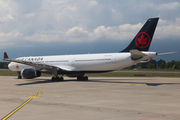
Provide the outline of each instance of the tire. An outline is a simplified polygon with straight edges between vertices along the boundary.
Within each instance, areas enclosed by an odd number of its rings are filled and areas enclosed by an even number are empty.
[[[62,77],[60,77],[60,81],[63,81],[65,79]]]
[[[56,79],[55,77],[51,77],[53,78],[51,79],[53,82],[57,80]]]
[[[83,77],[79,76],[77,78],[78,82],[79,81],[83,80]]]
[[[22,79],[22,76],[18,76],[18,79]]]
[[[85,75],[84,80],[88,81],[88,77],[86,76]]]
[[[88,79],[88,77],[86,76],[79,76],[78,75],[77,80],[82,81],[87,81]]]

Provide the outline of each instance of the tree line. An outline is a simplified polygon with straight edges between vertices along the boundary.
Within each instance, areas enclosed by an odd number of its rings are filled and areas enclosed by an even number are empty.
[[[132,69],[136,68],[139,69],[143,68],[154,69],[179,69],[180,71],[180,61],[177,61],[173,60],[169,62],[164,62],[166,61],[161,59],[156,61],[156,60],[151,59],[149,62],[141,63],[139,63],[130,67],[126,68],[127,69]]]
[[[9,62],[0,62],[0,69],[8,69],[8,66]]]

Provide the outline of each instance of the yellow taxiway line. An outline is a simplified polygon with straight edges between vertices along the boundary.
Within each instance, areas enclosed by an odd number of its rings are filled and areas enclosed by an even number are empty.
[[[38,94],[42,92],[41,91],[37,92],[35,95],[31,96],[28,97],[32,97],[30,98],[19,106],[14,110],[7,115],[3,118],[0,120],[6,120],[7,119],[20,109],[25,105],[31,101],[35,96],[36,98]]]

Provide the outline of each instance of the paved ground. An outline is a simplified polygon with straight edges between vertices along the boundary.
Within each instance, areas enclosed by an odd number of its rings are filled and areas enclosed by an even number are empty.
[[[180,78],[176,78],[132,77],[119,77],[115,78],[105,77],[93,77],[88,81],[76,81],[75,79],[67,78],[62,82],[51,82],[48,77],[44,77],[35,79],[27,80],[22,79],[20,80],[13,77],[0,77],[0,118],[7,117],[4,119],[15,120],[23,119],[30,120],[41,120],[39,119],[48,120],[106,120],[180,120]]]

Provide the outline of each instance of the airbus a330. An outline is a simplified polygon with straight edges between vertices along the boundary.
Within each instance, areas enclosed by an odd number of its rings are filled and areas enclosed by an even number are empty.
[[[4,58],[3,60],[12,62],[8,65],[8,66],[10,70],[15,71],[18,73],[18,78],[21,79],[22,77],[25,78],[29,79],[42,76],[41,75],[41,73],[51,74],[55,76],[52,77],[52,81],[60,81],[64,80],[62,76],[65,75],[71,77],[77,77],[77,80],[88,80],[88,76],[83,76],[87,73],[97,73],[108,72],[122,69],[141,62],[142,61],[147,60],[158,55],[156,52],[148,52],[151,43],[159,18],[149,18],[144,25],[131,42],[125,49],[119,52],[115,53],[111,53],[91,54],[67,55],[45,56],[25,57],[21,57],[14,59],[9,58],[6,52],[4,54]],[[61,77],[57,76],[61,74]]]

